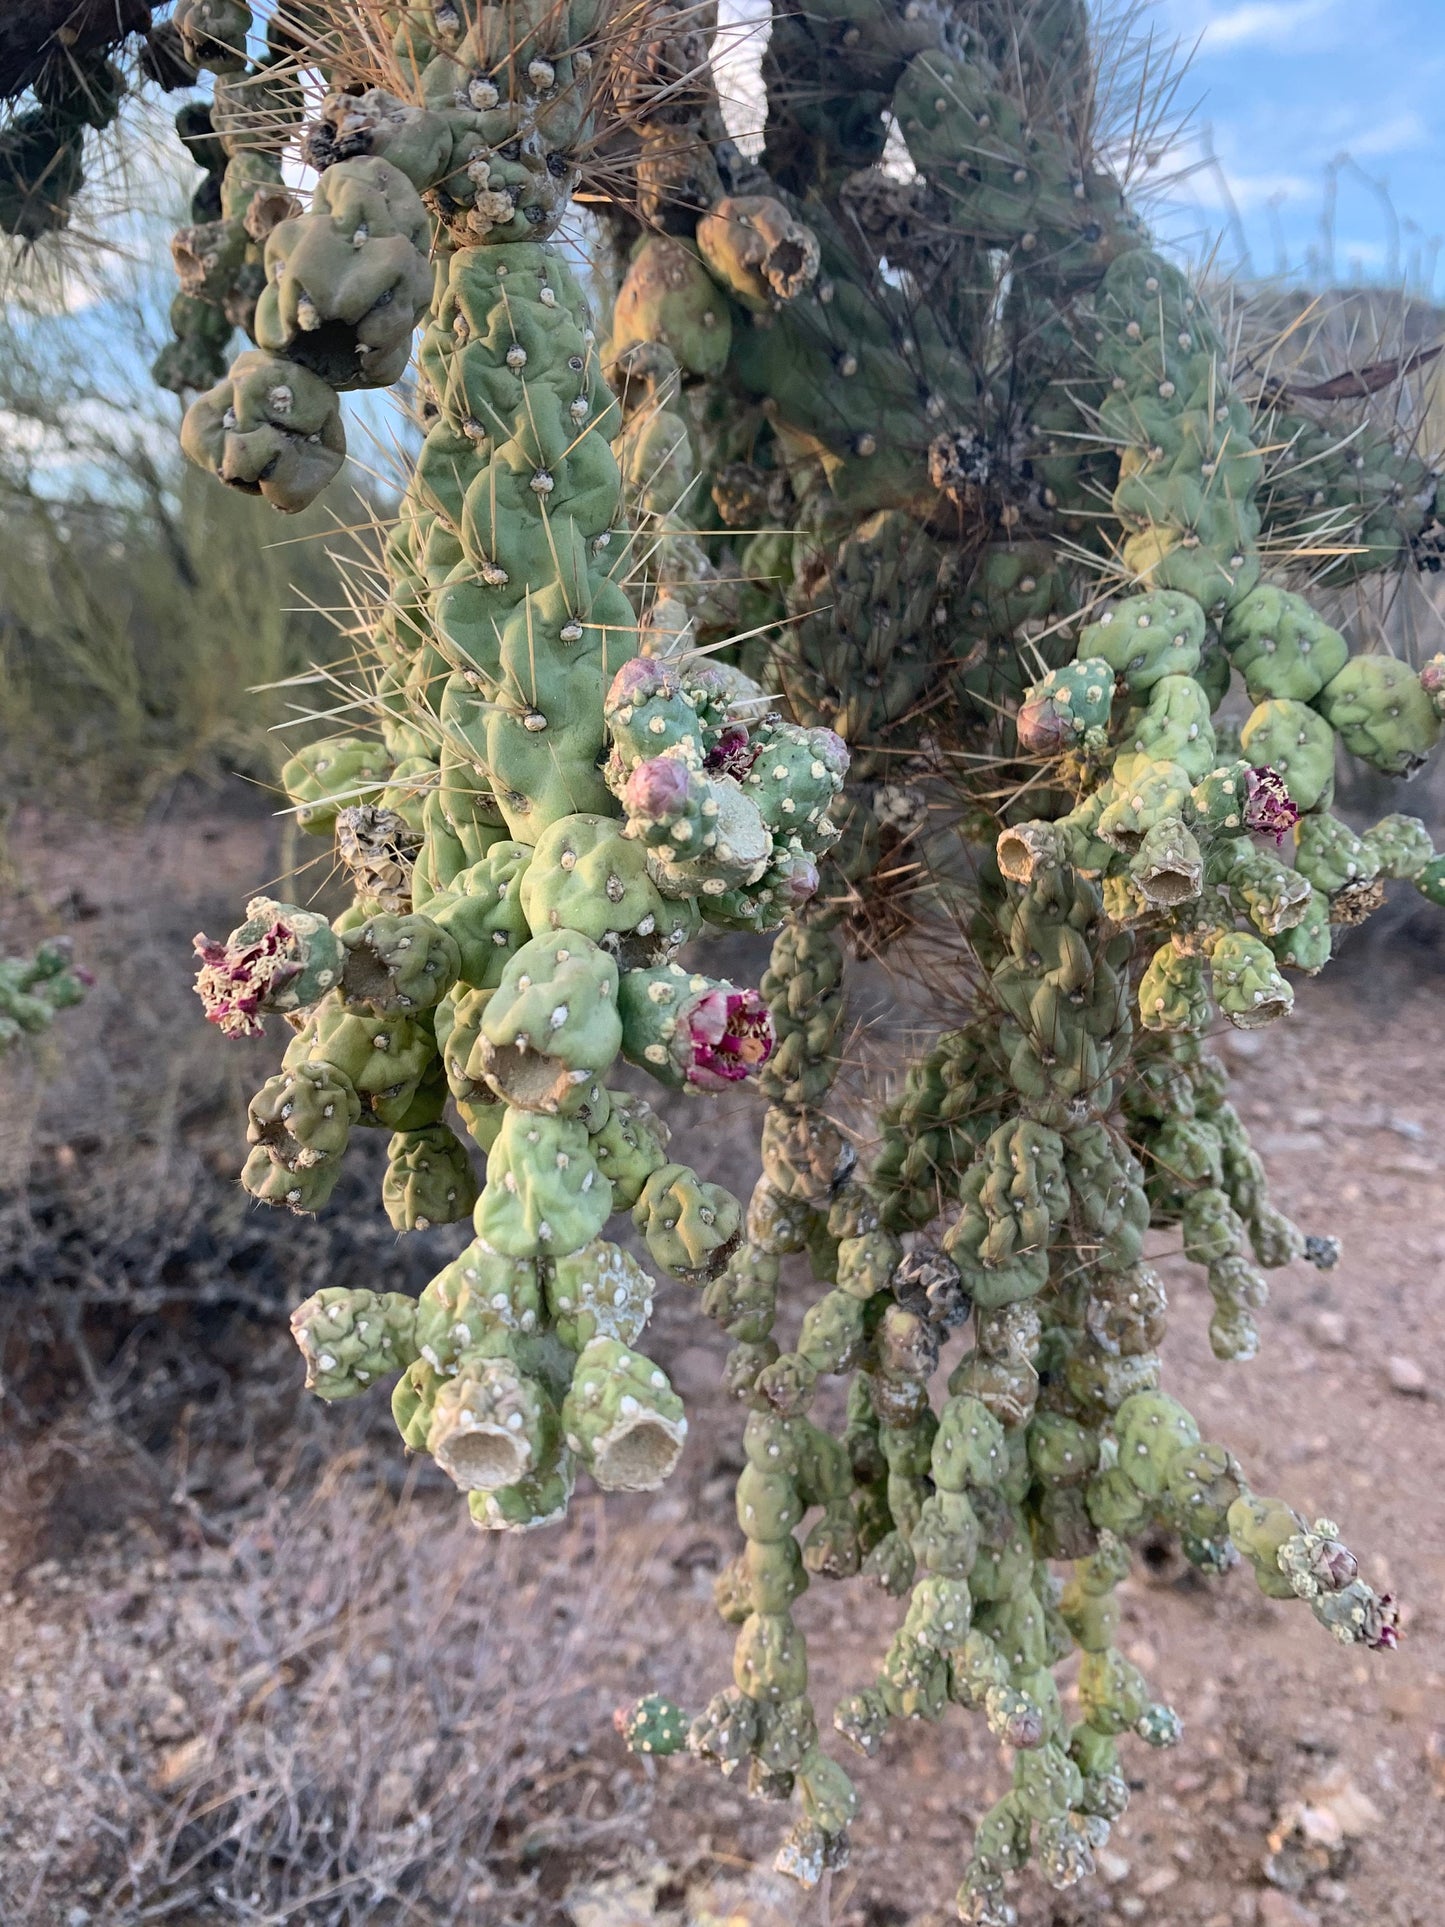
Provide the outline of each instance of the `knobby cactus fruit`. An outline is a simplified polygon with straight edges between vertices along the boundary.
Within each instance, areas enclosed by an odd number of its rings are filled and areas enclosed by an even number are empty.
[[[580,1469],[605,1489],[655,1487],[682,1451],[687,1416],[642,1342],[660,1271],[688,1288],[731,1341],[723,1382],[745,1415],[736,1511],[743,1545],[715,1589],[736,1638],[732,1680],[691,1708],[650,1693],[617,1722],[639,1752],[692,1755],[797,1808],[776,1864],[806,1884],[843,1864],[860,1801],[823,1734],[874,1753],[897,1722],[975,1710],[1012,1757],[1010,1789],[977,1826],[957,1905],[975,1927],[1009,1927],[1009,1878],[1029,1862],[1058,1889],[1084,1879],[1128,1799],[1129,1746],[1174,1746],[1181,1724],[1115,1644],[1131,1540],[1163,1527],[1204,1574],[1246,1565],[1267,1597],[1303,1604],[1339,1641],[1388,1650],[1398,1625],[1333,1526],[1267,1495],[1166,1389],[1167,1298],[1146,1241],[1165,1228],[1208,1280],[1214,1355],[1244,1362],[1265,1345],[1269,1270],[1339,1254],[1278,1211],[1206,1033],[1273,1023],[1394,880],[1445,901],[1444,863],[1418,820],[1395,812],[1360,832],[1333,812],[1342,755],[1405,778],[1433,752],[1445,717],[1445,669],[1366,651],[1327,583],[1430,562],[1434,477],[1367,437],[1369,483],[1331,468],[1296,564],[1284,535],[1300,507],[1274,437],[1325,434],[1270,393],[1248,402],[1207,291],[1153,245],[1104,157],[1087,12],[1048,0],[976,8],[778,11],[767,56],[765,146],[754,163],[724,135],[703,23],[677,10],[415,8],[383,49],[336,0],[325,58],[337,86],[301,139],[321,181],[308,211],[279,207],[262,171],[223,182],[265,268],[246,352],[186,418],[186,448],[223,480],[297,509],[342,461],[337,391],[395,380],[419,318],[422,443],[387,544],[373,640],[375,728],[310,745],[282,773],[300,827],[336,842],[356,900],[335,922],[260,898],[227,942],[198,941],[207,1014],[242,1035],[274,1013],[293,1029],[281,1070],[250,1105],[247,1188],[300,1211],[326,1204],[353,1129],[391,1132],[384,1204],[397,1229],[472,1219],[473,1240],[415,1301],[376,1291],[323,1290],[294,1316],[311,1386],[330,1400],[388,1381],[405,1444],[433,1454],[484,1529],[529,1529],[562,1517]],[[847,956],[918,944],[954,1012],[880,1099],[848,1074]],[[764,1100],[760,1177],[747,1205],[674,1156],[667,1129],[618,1079],[619,1060],[683,1093],[753,1082]],[[810,1584],[863,1576],[900,1601],[897,1629],[873,1672],[831,1710],[814,1706],[797,1600]],[[587,156],[625,127],[601,202],[622,246],[606,344],[552,235]],[[757,990],[713,976],[687,947],[711,929],[776,932]],[[193,300],[213,300],[247,251],[228,233],[201,253]],[[1054,1668],[1079,1653],[1077,1718],[1065,1713]],[[246,107],[225,91],[211,117],[224,144]],[[942,1344],[968,1326],[966,1349],[940,1386]],[[891,124],[915,176],[880,165]],[[630,1211],[645,1266],[608,1233]],[[1341,554],[1312,582],[1309,560],[1342,529]],[[841,1428],[819,1389],[843,1379]]]

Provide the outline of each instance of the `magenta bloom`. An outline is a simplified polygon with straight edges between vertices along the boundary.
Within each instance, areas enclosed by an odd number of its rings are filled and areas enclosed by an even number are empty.
[[[730,723],[723,726],[715,743],[705,754],[704,766],[710,773],[726,775],[740,780],[747,774],[760,752],[760,746],[751,742],[747,729],[742,724]]]
[[[1299,819],[1300,810],[1290,797],[1284,779],[1270,766],[1259,766],[1248,770],[1245,780],[1244,824],[1249,831],[1272,834],[1278,844]]]
[[[1395,1650],[1399,1647],[1400,1639],[1398,1607],[1393,1595],[1383,1592],[1377,1598],[1362,1633],[1363,1643],[1373,1650]]]
[[[199,934],[194,938],[194,949],[202,963],[194,984],[209,1020],[230,1037],[247,1037],[265,1034],[260,1012],[267,998],[300,974],[303,966],[298,957],[295,933],[283,922],[277,919],[252,943],[234,947]]]
[[[700,995],[683,1019],[693,1059],[685,1071],[686,1081],[698,1088],[716,1090],[753,1074],[770,1058],[774,1044],[772,1021],[766,1005],[756,991],[717,984]]]

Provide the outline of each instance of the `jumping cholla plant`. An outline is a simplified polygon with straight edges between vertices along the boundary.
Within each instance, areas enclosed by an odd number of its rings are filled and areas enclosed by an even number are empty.
[[[201,998],[225,1033],[291,1026],[283,1067],[251,1103],[244,1184],[265,1203],[322,1208],[355,1127],[392,1131],[384,1204],[398,1229],[472,1219],[477,1237],[421,1294],[322,1290],[292,1320],[314,1389],[337,1400],[389,1379],[403,1440],[437,1459],[484,1529],[529,1529],[561,1517],[579,1469],[604,1488],[653,1488],[677,1462],[687,1421],[667,1378],[638,1348],[656,1286],[607,1226],[628,1209],[647,1252],[732,1338],[725,1383],[746,1414],[736,1509],[745,1547],[717,1581],[718,1610],[738,1628],[733,1680],[694,1714],[652,1694],[618,1717],[634,1749],[693,1755],[800,1809],[777,1864],[807,1884],[844,1860],[858,1798],[820,1739],[795,1601],[812,1580],[868,1575],[904,1604],[896,1637],[831,1725],[866,1754],[894,1722],[974,1707],[1013,1754],[1013,1787],[979,1824],[957,1904],[980,1927],[1013,1921],[1006,1877],[1030,1860],[1058,1888],[1082,1879],[1127,1799],[1118,1742],[1175,1743],[1180,1723],[1113,1643],[1131,1540],[1162,1524],[1206,1573],[1246,1562],[1266,1596],[1299,1600],[1344,1643],[1396,1644],[1395,1608],[1362,1581],[1334,1526],[1253,1491],[1237,1458],[1160,1387],[1166,1294],[1143,1254],[1149,1229],[1175,1226],[1209,1282],[1217,1357],[1253,1357],[1268,1268],[1338,1256],[1277,1211],[1206,1033],[1273,1022],[1396,877],[1445,902],[1445,865],[1417,820],[1392,814],[1361,836],[1331,813],[1338,748],[1389,776],[1413,774],[1440,737],[1445,666],[1350,649],[1335,588],[1439,563],[1436,475],[1407,441],[1333,408],[1373,392],[1363,375],[1320,397],[1240,351],[1241,328],[1151,242],[1129,193],[1149,117],[1111,107],[1122,49],[1071,0],[781,6],[772,19],[760,159],[729,138],[711,70],[710,7],[306,1],[257,29],[241,0],[180,0],[171,23],[183,60],[217,75],[211,103],[181,110],[216,215],[176,239],[183,289],[161,378],[198,388],[182,436],[193,460],[286,511],[314,500],[345,459],[338,392],[396,382],[419,324],[422,443],[385,548],[383,592],[365,641],[374,729],[301,752],[283,777],[302,828],[333,840],[356,900],[339,920],[260,897],[226,941],[199,939]],[[847,950],[931,960],[924,986],[964,1020],[935,1037],[867,1128],[840,1097]],[[676,1091],[752,1081],[767,1099],[760,1181],[747,1208],[672,1155],[647,1104],[608,1085],[620,1056]],[[580,183],[617,267],[609,340],[600,342],[555,234]],[[693,972],[677,954],[706,928],[779,932],[757,992]],[[781,1260],[806,1252],[816,1286],[800,1322],[779,1331]],[[1078,1720],[1064,1713],[1053,1668],[1079,1649]],[[281,168],[288,143],[317,171],[305,209]],[[941,1343],[972,1320],[972,1346],[935,1389]],[[817,1397],[826,1377],[847,1381],[841,1431]],[[253,342],[207,387],[233,324]]]

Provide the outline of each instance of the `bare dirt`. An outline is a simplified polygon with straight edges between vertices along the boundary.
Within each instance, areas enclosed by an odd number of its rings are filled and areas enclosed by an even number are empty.
[[[213,1922],[537,1923],[537,1927],[915,1927],[947,1919],[973,1821],[1005,1786],[1005,1768],[980,1725],[955,1709],[940,1727],[902,1731],[856,1773],[865,1799],[850,1868],[807,1897],[766,1871],[782,1816],[688,1763],[634,1761],[611,1732],[610,1707],[652,1686],[695,1704],[727,1678],[730,1635],[711,1613],[711,1578],[734,1547],[731,1495],[739,1422],[715,1392],[724,1343],[680,1286],[664,1295],[650,1344],[695,1413],[684,1465],[666,1490],[637,1500],[580,1498],[565,1529],[506,1543],[471,1530],[433,1467],[404,1464],[382,1401],[326,1411],[303,1397],[284,1312],[324,1279],[416,1289],[462,1231],[397,1243],[376,1202],[376,1146],[364,1146],[345,1210],[310,1226],[248,1210],[232,1181],[246,1090],[270,1068],[265,1047],[223,1054],[188,998],[185,948],[273,874],[279,858],[264,812],[190,805],[105,843],[21,820],[10,841],[31,893],[11,910],[14,927],[68,926],[101,983],[37,1064],[9,1066],[0,1091],[5,1386],[0,1624],[0,1920],[8,1927]],[[1277,1272],[1259,1360],[1223,1367],[1209,1355],[1204,1281],[1160,1242],[1173,1311],[1165,1381],[1244,1461],[1255,1486],[1338,1521],[1372,1581],[1400,1595],[1407,1637],[1393,1656],[1337,1648],[1303,1611],[1263,1601],[1241,1573],[1215,1583],[1179,1573],[1165,1546],[1127,1584],[1124,1646],[1186,1723],[1176,1752],[1130,1754],[1135,1796],[1088,1887],[1062,1896],[1019,1882],[1023,1927],[1142,1922],[1148,1927],[1433,1927],[1445,1917],[1445,1431],[1439,1422],[1445,1352],[1444,970],[1433,951],[1358,946],[1302,994],[1295,1017],[1258,1037],[1221,1039],[1280,1204],[1307,1227],[1343,1238],[1338,1269]],[[899,1609],[874,1591],[819,1582],[802,1602],[820,1706],[868,1677]],[[751,1184],[754,1116],[745,1102],[680,1121],[735,1190]]]

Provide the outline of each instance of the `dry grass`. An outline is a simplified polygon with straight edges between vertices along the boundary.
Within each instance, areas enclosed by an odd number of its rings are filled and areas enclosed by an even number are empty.
[[[583,1504],[546,1545],[479,1535],[450,1490],[421,1479],[389,1494],[366,1469],[374,1445],[338,1454],[313,1481],[314,1452],[293,1457],[223,1536],[194,1525],[169,1550],[143,1517],[92,1549],[81,1594],[55,1561],[30,1567],[3,1601],[10,1742],[0,1758],[0,1791],[11,1839],[0,1861],[0,1915],[10,1927],[49,1927],[77,1904],[96,1922],[366,1923],[546,1920],[577,1868],[605,1862],[638,1838],[647,1782],[604,1737],[649,1572],[646,1528],[611,1537],[599,1504]]]

